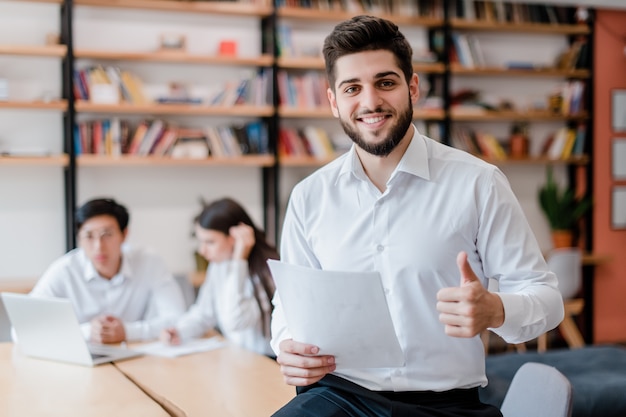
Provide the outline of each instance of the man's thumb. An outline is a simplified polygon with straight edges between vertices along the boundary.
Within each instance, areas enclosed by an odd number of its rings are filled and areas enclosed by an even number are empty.
[[[461,286],[468,284],[474,281],[478,280],[478,278],[473,271],[468,261],[468,257],[466,252],[462,251],[457,255],[457,265],[459,269],[461,277]]]

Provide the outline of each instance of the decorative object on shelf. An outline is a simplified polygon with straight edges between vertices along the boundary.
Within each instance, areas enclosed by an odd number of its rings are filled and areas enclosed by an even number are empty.
[[[553,169],[550,164],[547,168],[546,183],[539,189],[538,196],[540,205],[548,221],[552,231],[554,247],[570,247],[574,246],[574,236],[579,221],[591,207],[592,201],[587,197],[578,198],[575,194],[575,190],[569,187],[561,189],[554,179]]]
[[[509,139],[509,157],[519,159],[528,157],[529,142],[527,132],[528,127],[526,123],[515,123],[512,127],[511,131],[511,135]]]
[[[186,49],[186,39],[185,35],[171,33],[161,34],[160,43],[160,51],[169,51],[184,52]]]
[[[237,56],[238,50],[238,45],[237,41],[233,40],[221,40],[219,43],[219,47],[218,54],[221,56],[228,56],[233,57]]]
[[[60,34],[57,32],[50,32],[46,34],[45,39],[45,44],[48,45],[59,45],[60,43]]]

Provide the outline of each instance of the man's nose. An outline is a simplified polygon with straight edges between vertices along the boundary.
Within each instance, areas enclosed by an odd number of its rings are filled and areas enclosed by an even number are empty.
[[[376,110],[378,108],[382,105],[383,101],[379,91],[376,88],[371,87],[367,88],[364,88],[361,95],[361,107],[369,109],[372,111]]]

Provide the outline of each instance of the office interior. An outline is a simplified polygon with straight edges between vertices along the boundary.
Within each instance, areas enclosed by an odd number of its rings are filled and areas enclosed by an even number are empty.
[[[131,212],[130,243],[154,248],[165,257],[172,271],[178,274],[194,271],[196,267],[194,254],[195,244],[192,234],[192,219],[200,209],[200,199],[209,200],[228,195],[238,200],[249,210],[258,224],[266,227],[276,243],[280,245],[280,225],[291,187],[318,166],[283,167],[279,172],[277,204],[267,200],[262,183],[265,169],[255,166],[204,166],[200,165],[154,166],[94,165],[78,168],[75,195],[77,205],[95,196],[112,196],[128,206]],[[608,2],[603,6],[588,1],[594,16],[592,32],[593,48],[591,115],[591,159],[588,165],[592,175],[579,175],[579,179],[591,192],[593,207],[587,235],[580,244],[602,260],[590,268],[586,284],[592,295],[592,324],[580,318],[579,325],[593,328],[587,342],[595,344],[626,342],[626,288],[625,227],[613,224],[615,192],[626,188],[626,179],[613,176],[615,142],[626,139],[626,132],[613,129],[614,93],[626,90],[626,11],[621,4]],[[27,286],[37,278],[52,261],[67,250],[68,232],[63,169],[53,165],[34,163],[20,166],[0,157],[0,251],[3,255],[0,270],[0,287],[8,288],[20,282]],[[181,26],[204,18],[209,24],[219,18],[208,16],[186,16],[182,19],[158,12],[108,8],[99,11],[104,17],[97,17],[91,8],[74,4],[74,48],[106,46],[108,41],[132,49],[134,45],[156,45],[158,34],[181,31]],[[25,64],[9,54],[0,56],[0,81],[14,79],[9,85],[9,97],[45,100],[63,95],[62,70],[59,60],[42,57],[25,59]],[[2,1],[2,8],[15,14],[1,13],[0,43],[17,42],[12,32],[20,25],[24,43],[39,43],[51,34],[59,34],[59,2],[28,2]],[[0,144],[13,134],[24,138],[23,149],[28,151],[39,147],[34,137],[46,136],[56,143],[53,152],[60,153],[64,135],[63,112],[36,111],[32,114],[0,105],[0,122],[7,129],[0,129]],[[548,252],[551,248],[549,228],[536,203],[536,186],[544,177],[544,166],[533,169],[503,168],[517,191],[542,248]],[[222,77],[224,70],[213,65],[199,66],[178,63],[158,64],[139,62],[135,66],[150,77],[162,77],[165,72],[174,81],[177,72],[196,79]],[[257,53],[260,27],[248,24],[247,16],[233,19],[241,54]],[[326,33],[331,26],[329,22],[305,22],[306,30]],[[183,121],[193,127],[202,122],[202,117],[182,116]],[[160,29],[149,28],[149,36],[141,33],[144,18]],[[102,21],[115,22],[115,30],[100,28]],[[521,55],[533,55],[533,46],[521,48]],[[556,168],[561,178],[567,177],[563,166]],[[319,122],[336,129],[334,120]],[[235,116],[223,120],[239,120]]]

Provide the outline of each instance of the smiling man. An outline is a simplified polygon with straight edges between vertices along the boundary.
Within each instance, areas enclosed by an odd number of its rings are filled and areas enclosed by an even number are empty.
[[[479,334],[489,328],[511,343],[525,342],[555,327],[563,318],[563,305],[554,274],[549,271],[521,209],[503,173],[495,167],[468,154],[436,142],[420,134],[412,123],[413,105],[418,99],[418,77],[412,70],[412,49],[395,23],[371,16],[358,16],[337,25],[324,42],[324,54],[329,85],[328,98],[333,112],[354,143],[350,151],[303,180],[292,191],[281,236],[281,258],[284,262],[325,270],[376,271],[380,274],[392,320],[404,354],[405,366],[394,368],[337,369],[333,356],[320,354],[319,347],[302,340],[293,340],[281,305],[280,292],[275,292],[271,342],[286,382],[297,387],[298,396],[277,412],[274,417],[405,416],[501,416],[499,409],[480,403],[477,387],[486,385],[484,349]],[[500,293],[487,292],[488,278],[499,281]]]
[[[180,288],[160,257],[144,249],[132,249],[124,244],[128,231],[129,215],[125,207],[110,199],[95,199],[87,202],[76,211],[76,227],[79,246],[54,262],[39,280],[30,294],[34,296],[52,296],[71,300],[86,338],[95,343],[115,343],[126,341],[147,340],[157,338],[162,328],[171,325],[186,309]]]

